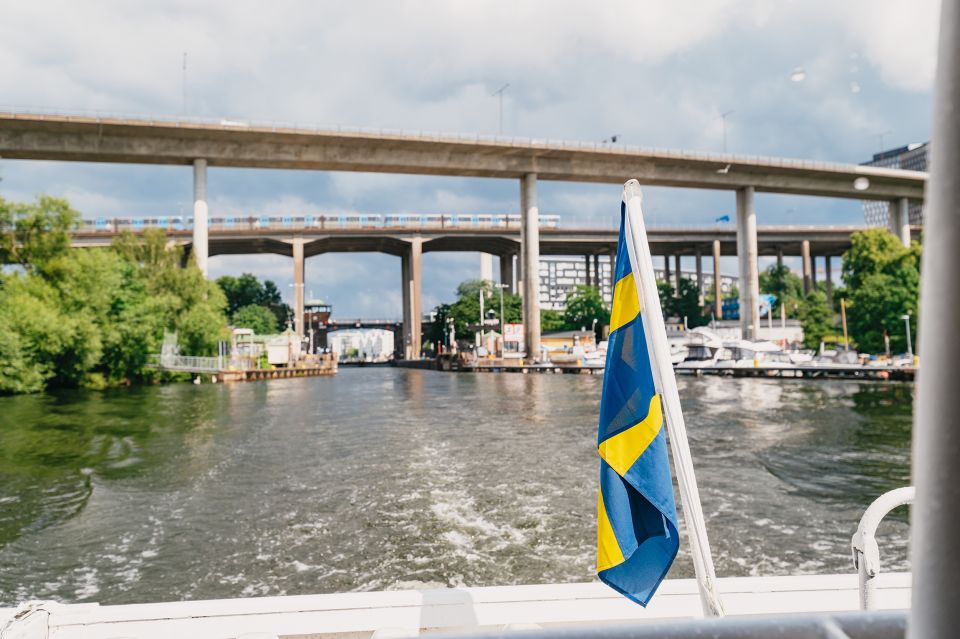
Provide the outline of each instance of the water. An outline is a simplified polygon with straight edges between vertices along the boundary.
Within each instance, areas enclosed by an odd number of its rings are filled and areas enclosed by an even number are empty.
[[[344,369],[336,376],[229,385],[181,385],[0,398],[0,604],[38,598],[115,603],[419,587],[588,581],[593,578],[597,460],[594,443],[601,378],[584,376],[454,374],[382,368]],[[719,576],[852,572],[848,541],[865,506],[882,491],[908,484],[912,385],[831,381],[683,378],[680,388]],[[883,570],[906,569],[906,513],[898,512],[880,528]],[[689,556],[680,557],[670,576],[692,576]]]

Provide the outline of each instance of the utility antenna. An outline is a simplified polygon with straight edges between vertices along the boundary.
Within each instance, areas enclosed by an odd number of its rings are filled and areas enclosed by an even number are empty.
[[[503,135],[503,94],[506,89],[510,86],[509,83],[506,83],[490,95],[492,96],[498,96],[499,100],[499,118],[498,135]]]
[[[728,111],[721,113],[718,118],[722,120],[723,142],[723,153],[726,154],[727,152],[727,117],[736,112],[733,110],[728,110]]]
[[[878,139],[879,147],[879,152],[883,152],[885,150],[884,137],[892,133],[892,130],[888,130],[875,134]]]
[[[183,52],[182,67],[182,99],[181,114],[186,115],[187,72],[187,52]]]

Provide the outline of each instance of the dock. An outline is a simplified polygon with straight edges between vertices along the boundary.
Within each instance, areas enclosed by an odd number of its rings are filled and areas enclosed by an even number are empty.
[[[803,378],[812,379],[853,379],[877,381],[914,381],[917,373],[917,367],[902,367],[857,365],[853,364],[844,366],[834,365],[824,366],[800,364],[785,366],[766,365],[753,367],[721,366],[694,368],[678,366],[673,367],[678,375],[702,376],[707,375],[738,377]]]
[[[291,365],[261,367],[247,358],[174,356],[157,356],[151,367],[161,371],[188,373],[194,375],[208,377],[212,383],[222,383],[336,375],[338,365],[334,354],[309,355]]]
[[[762,366],[719,366],[700,368],[691,368],[676,364],[674,368],[678,375],[698,376],[757,377],[805,379],[854,379],[868,381],[914,381],[917,374],[917,367],[902,367],[859,365],[822,365],[804,364],[779,366],[766,364]],[[413,360],[395,360],[391,363],[397,367],[452,372],[481,373],[562,374],[603,375],[604,367],[585,362],[541,363],[518,359],[484,359],[473,361],[443,355],[438,357]]]

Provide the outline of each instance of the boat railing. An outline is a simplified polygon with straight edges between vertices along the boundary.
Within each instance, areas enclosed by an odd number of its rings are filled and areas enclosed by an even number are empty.
[[[865,511],[851,541],[851,545],[854,567],[858,570],[859,580],[860,606],[861,610],[873,610],[877,608],[875,597],[875,581],[880,571],[880,562],[879,549],[876,539],[876,529],[887,514],[899,506],[912,504],[915,494],[915,488],[911,486],[892,490],[878,497]]]

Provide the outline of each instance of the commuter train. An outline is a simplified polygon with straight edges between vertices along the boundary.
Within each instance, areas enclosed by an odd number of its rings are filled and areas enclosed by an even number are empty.
[[[208,224],[209,230],[228,231],[232,230],[241,231],[263,229],[357,229],[424,228],[436,229],[503,228],[519,229],[521,222],[520,214],[357,214],[344,214],[318,215],[311,214],[274,216],[268,215],[226,215],[209,217]],[[79,230],[83,232],[117,233],[128,230],[137,233],[149,228],[158,228],[170,231],[182,231],[193,230],[193,216],[156,216],[139,218],[108,218],[84,219]],[[558,228],[561,222],[558,215],[540,215],[539,222],[540,228]]]

